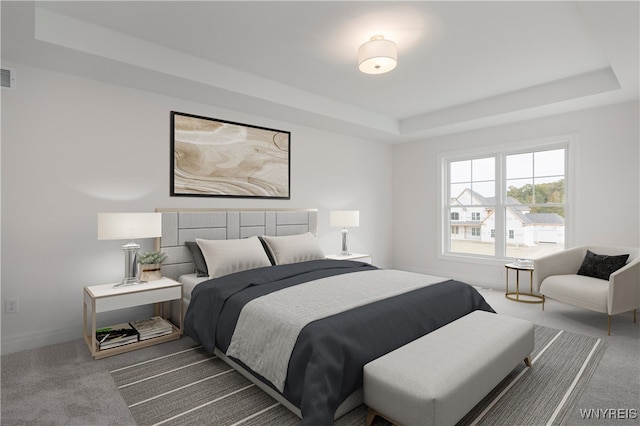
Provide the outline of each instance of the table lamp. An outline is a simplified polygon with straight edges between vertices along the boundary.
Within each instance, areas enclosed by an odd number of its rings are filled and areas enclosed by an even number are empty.
[[[340,254],[342,256],[346,256],[350,255],[347,245],[347,238],[348,232],[347,227],[359,227],[359,211],[330,211],[330,227],[342,227],[342,250]]]
[[[129,243],[122,246],[125,256],[125,277],[117,286],[141,284],[141,282],[136,275],[137,250],[141,247],[133,240],[137,238],[153,238],[162,236],[162,213],[98,213],[98,240],[129,240]]]

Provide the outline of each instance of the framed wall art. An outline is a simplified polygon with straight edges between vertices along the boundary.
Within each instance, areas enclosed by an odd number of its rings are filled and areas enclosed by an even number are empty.
[[[290,132],[171,111],[171,196],[201,196],[290,199]]]

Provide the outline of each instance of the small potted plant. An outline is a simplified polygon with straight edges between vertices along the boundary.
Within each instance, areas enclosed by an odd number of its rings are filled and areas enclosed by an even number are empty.
[[[161,265],[167,257],[164,252],[151,251],[145,253],[138,257],[138,264],[139,279],[142,281],[149,281],[158,280],[162,277],[161,270]]]

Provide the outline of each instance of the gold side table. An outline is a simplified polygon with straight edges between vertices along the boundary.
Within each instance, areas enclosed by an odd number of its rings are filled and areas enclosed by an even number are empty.
[[[524,266],[513,263],[509,263],[505,265],[506,270],[505,274],[506,282],[506,288],[505,297],[510,300],[522,303],[532,303],[536,304],[540,303],[544,303],[544,295],[534,294],[533,291],[533,274],[534,270],[533,266]],[[521,271],[528,271],[530,274],[530,287],[529,292],[521,292],[519,286],[519,275]],[[509,292],[509,270],[514,270],[516,274],[516,292]]]

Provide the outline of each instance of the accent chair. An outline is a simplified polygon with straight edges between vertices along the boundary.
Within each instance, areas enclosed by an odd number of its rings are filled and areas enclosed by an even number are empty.
[[[579,246],[548,255],[534,260],[533,288],[545,297],[608,315],[608,334],[611,334],[611,316],[633,310],[634,314],[634,323],[636,322],[637,310],[640,305],[640,249],[633,247],[592,246]],[[541,307],[544,311],[544,300]],[[623,255],[628,255],[626,261]]]

